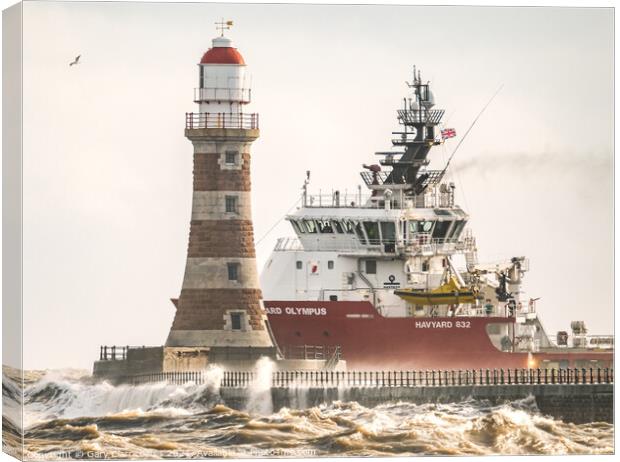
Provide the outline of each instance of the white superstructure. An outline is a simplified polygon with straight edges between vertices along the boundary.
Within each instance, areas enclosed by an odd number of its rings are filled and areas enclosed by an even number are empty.
[[[552,346],[536,314],[535,299],[525,298],[521,286],[523,275],[529,268],[529,261],[523,257],[514,257],[502,262],[482,265],[478,263],[475,237],[467,227],[468,215],[455,201],[455,185],[445,180],[445,170],[430,170],[427,156],[430,150],[456,134],[453,129],[440,129],[444,110],[434,108],[434,96],[415,70],[411,96],[404,99],[403,108],[397,111],[402,131],[394,132],[393,147],[400,150],[376,153],[382,157],[379,164],[365,165],[361,174],[370,195],[333,190],[330,195],[313,195],[309,192],[310,174],[304,182],[300,208],[287,217],[297,237],[279,239],[261,274],[261,284],[265,300],[369,301],[381,315],[388,317],[481,316],[514,317],[518,328],[513,340],[526,349],[533,350]],[[470,302],[424,303],[415,298],[451,288],[450,282],[470,294]],[[506,326],[491,335],[497,343],[507,336]]]

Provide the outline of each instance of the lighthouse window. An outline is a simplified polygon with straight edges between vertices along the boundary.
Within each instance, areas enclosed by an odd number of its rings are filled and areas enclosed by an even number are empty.
[[[233,281],[238,281],[239,271],[239,264],[237,263],[229,263],[227,264],[228,274],[228,280]]]
[[[368,237],[369,242],[372,246],[374,243],[375,245],[380,243],[379,231],[379,227],[377,222],[364,222],[364,228]]]
[[[242,320],[243,314],[241,313],[231,313],[231,329],[234,330],[241,330],[242,328]]]
[[[318,227],[321,233],[333,233],[333,229],[330,220],[318,220],[317,223],[318,223]]]
[[[315,233],[317,232],[316,227],[314,220],[303,220],[304,223],[306,228],[309,233]]]
[[[226,196],[225,199],[225,209],[227,213],[237,213],[238,211],[238,200],[237,196]]]
[[[235,165],[237,164],[238,152],[234,151],[226,151],[225,154],[225,163],[228,165]]]

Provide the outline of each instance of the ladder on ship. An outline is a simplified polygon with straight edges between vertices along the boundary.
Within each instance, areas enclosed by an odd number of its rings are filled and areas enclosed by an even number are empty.
[[[325,370],[334,370],[340,360],[341,355],[340,350],[340,346],[336,346],[333,351],[331,355],[327,360],[323,368]]]

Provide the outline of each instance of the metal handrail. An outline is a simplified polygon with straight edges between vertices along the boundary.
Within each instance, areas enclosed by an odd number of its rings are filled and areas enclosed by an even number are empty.
[[[309,370],[277,371],[271,375],[271,386],[276,388],[303,387],[329,388],[336,387],[429,387],[520,385],[579,385],[614,384],[614,368],[561,368],[547,369],[503,368],[496,369],[379,371],[359,371]],[[208,372],[203,371],[186,371],[182,372],[163,372],[127,377],[127,381],[134,384],[161,382],[180,384],[191,382],[200,384],[209,382]],[[219,387],[246,388],[252,386],[257,377],[256,372],[244,371],[223,371]]]
[[[100,361],[117,360],[124,360],[127,358],[127,354],[130,348],[129,346],[118,346],[115,345],[111,346],[100,346]]]
[[[310,235],[317,237],[312,240],[305,239],[303,245],[298,237],[284,237],[278,238],[273,251],[299,251],[303,250],[314,251],[385,251],[383,245],[395,245],[395,250],[404,246],[408,252],[414,252],[428,250],[434,252],[440,249],[447,249],[462,250],[468,248],[464,241],[454,238],[429,238],[423,241],[414,239],[398,240],[391,239],[387,240],[372,239],[363,244],[356,235],[337,233],[322,234],[317,232]]]
[[[440,122],[446,110],[440,109],[421,109],[419,110],[397,110],[398,117],[402,122],[407,124],[422,123],[437,125]]]
[[[336,355],[340,359],[340,346],[311,345],[293,345],[289,346],[280,347],[285,359],[302,359],[307,360],[311,359],[316,360],[328,360]]]
[[[231,129],[259,129],[259,114],[255,113],[249,114],[240,113],[236,114],[224,113],[186,113],[186,129],[226,128]]]
[[[143,350],[147,348],[159,348],[156,346],[136,346],[122,345],[123,346],[114,345],[108,346],[103,344],[100,348],[100,356],[99,360],[103,361],[116,360],[126,360],[129,350]]]

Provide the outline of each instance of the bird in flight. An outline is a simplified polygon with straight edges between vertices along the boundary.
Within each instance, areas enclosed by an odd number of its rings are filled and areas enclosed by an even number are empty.
[[[81,55],[78,55],[73,62],[72,61],[69,65],[71,68],[71,66],[79,64],[81,62],[79,62]]]

